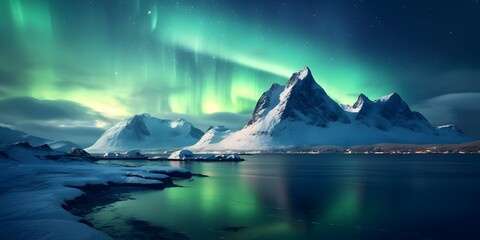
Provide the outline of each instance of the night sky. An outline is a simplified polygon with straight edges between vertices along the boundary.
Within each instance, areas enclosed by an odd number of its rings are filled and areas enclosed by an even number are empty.
[[[480,4],[479,0],[451,1],[232,1],[199,0],[175,1],[164,1],[5,0],[0,3],[0,124],[39,136],[54,139],[68,139],[85,146],[93,143],[105,129],[125,117],[144,112],[163,118],[185,117],[204,130],[210,125],[222,125],[236,129],[241,128],[248,118],[261,94],[274,82],[285,84],[292,73],[308,65],[318,82],[338,103],[353,104],[359,94],[364,93],[372,99],[397,91],[413,109],[421,112],[435,125],[454,123],[470,136],[480,137]]]

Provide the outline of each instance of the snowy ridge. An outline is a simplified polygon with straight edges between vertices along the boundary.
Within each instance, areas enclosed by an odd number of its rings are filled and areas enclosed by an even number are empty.
[[[373,101],[361,93],[353,106],[341,105],[332,100],[320,85],[315,81],[309,68],[305,67],[300,72],[294,73],[285,86],[273,84],[270,89],[261,96],[250,119],[240,131],[231,134],[218,143],[202,144],[199,148],[212,151],[239,150],[261,150],[320,145],[330,145],[349,146],[365,144],[392,143],[411,143],[415,144],[436,143],[458,143],[472,140],[453,127],[437,128],[431,125],[425,117],[419,113],[412,111],[408,105],[396,92]]]
[[[458,140],[454,142],[462,142],[462,138],[463,140],[465,137],[464,133],[454,125],[453,124],[449,124],[447,125],[437,126],[436,129],[438,132],[440,136],[447,137],[451,139],[456,139]]]
[[[400,127],[412,131],[422,133],[426,133],[434,135],[439,135],[435,128],[428,121],[424,116],[417,112],[412,112],[407,103],[396,93],[391,94],[383,97],[372,102],[366,97],[362,98],[362,103],[355,119],[370,127],[374,127],[384,131],[388,131],[393,127]]]
[[[47,139],[34,136],[32,136],[24,132],[16,130],[13,130],[9,128],[0,126],[0,145],[5,145],[14,143],[27,141],[28,142],[32,145],[38,146],[44,144],[48,141],[52,141]]]
[[[73,148],[80,148],[79,146],[69,141],[59,140],[55,141],[47,141],[46,144],[48,145],[54,150],[68,153]]]
[[[106,131],[93,145],[86,149],[87,151],[101,153],[101,152],[118,151],[133,149],[162,149],[175,148],[192,145],[198,141],[203,136],[203,132],[184,119],[180,119],[173,121],[155,118],[147,114],[141,114],[125,119]]]
[[[232,134],[234,131],[223,126],[220,126],[216,127],[211,127],[209,128],[198,142],[192,146],[188,147],[188,149],[192,149],[193,150],[197,149],[201,149],[211,144],[214,144],[219,142],[223,140]]]
[[[33,146],[38,146],[46,144],[50,146],[53,150],[65,152],[69,152],[73,148],[80,148],[78,145],[69,141],[59,140],[52,140],[34,136],[28,134],[21,131],[15,130],[0,126],[0,146],[10,144],[21,142],[27,142]]]

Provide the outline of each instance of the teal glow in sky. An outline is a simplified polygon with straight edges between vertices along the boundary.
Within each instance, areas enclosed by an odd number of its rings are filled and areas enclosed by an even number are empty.
[[[473,2],[452,6],[444,3],[433,6],[425,3],[394,1],[390,3],[377,3],[369,1],[219,1],[212,0],[159,1],[118,1],[8,0],[0,2],[0,42],[0,102],[25,97],[35,101],[70,101],[87,109],[88,121],[76,121],[54,118],[34,124],[48,126],[105,128],[117,119],[144,112],[159,116],[181,115],[194,118],[214,113],[250,114],[261,94],[276,82],[285,84],[292,73],[308,65],[318,82],[339,103],[353,104],[360,92],[374,99],[397,91],[410,104],[432,116],[445,116],[444,111],[448,112],[449,119],[429,119],[436,125],[463,119],[451,109],[433,109],[431,100],[449,94],[471,94],[468,99],[480,97],[479,76],[478,47],[473,43],[480,38],[474,23],[478,20],[479,3]],[[0,119],[5,124],[22,128],[14,117]],[[469,131],[479,132],[467,123],[463,123]],[[454,18],[455,14],[461,14],[463,18]],[[449,87],[453,81],[459,84]]]
[[[268,22],[253,18],[246,18],[233,13],[228,8],[215,10],[209,4],[184,1],[128,1],[124,2],[98,1],[84,1],[62,2],[10,0],[10,22],[5,26],[11,28],[17,48],[24,50],[26,55],[21,59],[29,64],[28,68],[22,70],[25,80],[31,83],[27,95],[41,99],[65,99],[81,103],[103,114],[115,116],[126,116],[139,112],[200,114],[218,112],[251,112],[260,95],[274,82],[284,83],[292,73],[307,65],[315,72],[317,78],[333,97],[346,103],[354,102],[360,88],[377,97],[394,90],[391,83],[386,83],[380,88],[370,88],[372,79],[377,79],[371,68],[348,56],[345,44],[339,44],[337,49],[322,48],[322,36],[306,36],[298,29],[278,25],[270,26]],[[24,89],[19,89],[11,95],[25,95]]]

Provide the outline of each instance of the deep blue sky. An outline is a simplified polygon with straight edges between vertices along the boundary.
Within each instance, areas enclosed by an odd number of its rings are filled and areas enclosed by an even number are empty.
[[[0,2],[0,13],[3,17],[0,25],[0,123],[32,134],[54,139],[70,139],[84,145],[91,143],[107,128],[120,119],[139,113],[148,112],[155,116],[166,118],[184,117],[204,130],[211,124],[221,124],[234,129],[240,129],[253,109],[258,98],[274,82],[285,83],[293,72],[309,66],[320,85],[339,103],[352,104],[361,92],[374,99],[393,92],[398,92],[413,109],[421,112],[435,125],[454,123],[469,135],[480,137],[480,101],[480,4],[478,0],[452,1],[217,1],[210,0],[153,1],[6,0]]]

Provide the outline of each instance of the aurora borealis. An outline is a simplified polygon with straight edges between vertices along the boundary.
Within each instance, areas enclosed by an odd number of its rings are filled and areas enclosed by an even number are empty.
[[[428,1],[267,1],[223,1],[209,0],[149,1],[7,0],[0,2],[0,53],[0,109],[3,113],[0,122],[5,125],[49,138],[66,138],[73,134],[81,144],[91,143],[107,127],[119,119],[138,113],[148,112],[156,116],[169,118],[181,115],[204,129],[211,122],[237,129],[252,110],[261,94],[276,82],[284,84],[292,73],[308,64],[319,84],[339,103],[352,104],[361,92],[374,99],[396,91],[415,109],[423,113],[434,124],[454,123],[471,136],[480,136],[480,131],[475,123],[480,119],[480,107],[476,106],[480,99],[480,32],[477,25],[480,20],[480,3],[474,0],[455,3]],[[30,110],[39,107],[46,109],[35,114]]]

